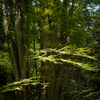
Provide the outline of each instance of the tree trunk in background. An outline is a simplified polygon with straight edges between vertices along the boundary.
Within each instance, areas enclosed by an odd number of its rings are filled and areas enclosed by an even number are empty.
[[[41,10],[37,12],[38,18],[38,23],[40,34],[40,49],[43,50],[41,49],[46,49],[47,48],[47,44],[45,43],[47,43],[46,38],[46,34],[47,34],[44,28],[45,24],[45,16],[43,15],[45,8],[45,0],[43,1],[44,0],[39,0],[40,5],[39,3],[39,5]],[[47,63],[46,65],[46,62],[41,61],[41,82],[43,83],[45,79],[46,67]],[[45,94],[43,92],[42,86],[38,86],[42,88],[39,89],[39,87],[37,91],[38,95],[37,93],[39,100],[40,100],[41,97],[43,100],[45,99]]]
[[[43,14],[45,10],[45,1],[39,0],[40,4],[39,5],[41,10],[38,12],[37,11],[38,18],[38,22],[40,34],[40,40],[41,44],[40,48],[43,49],[47,48],[46,47],[46,33],[44,28],[45,24],[45,16]]]
[[[60,40],[61,44],[64,44],[68,41],[66,41],[69,34],[68,31],[68,14],[67,16],[68,4],[70,3],[67,3],[71,0],[64,0],[62,5],[61,12],[61,32],[59,40]]]
[[[33,42],[34,46],[34,53],[36,50],[36,29],[34,28],[33,33],[34,33],[34,38]],[[34,59],[34,64],[35,62],[33,70],[34,68],[36,71],[36,77],[37,75],[37,66],[38,68],[37,63],[37,59]],[[36,27],[35,24],[33,25],[35,26],[33,27]]]
[[[61,12],[62,12],[60,17],[61,19],[61,28],[60,39],[59,37],[60,43],[63,45],[61,46],[65,46],[69,44],[70,42],[70,36],[71,30],[73,26],[73,22],[71,20],[73,16],[74,6],[74,0],[72,0],[72,5],[70,9],[69,8],[69,12],[68,10],[69,6],[68,8],[69,4],[69,1],[71,0],[63,0],[63,2]],[[68,93],[70,93],[69,89],[69,85],[71,80],[71,70],[70,72],[71,68],[72,65],[65,63],[67,64],[62,65],[66,68],[63,70],[65,70],[64,74],[65,73],[64,77],[65,79],[63,84],[61,96],[60,95],[61,100],[63,99],[64,100],[68,100],[66,99],[70,100],[70,94]],[[69,56],[64,57],[65,56],[63,56],[65,59],[69,59]],[[60,70],[62,70],[61,68]]]
[[[41,10],[38,12],[37,11],[38,15],[38,22],[40,34],[40,40],[41,46],[40,44],[40,49],[46,49],[47,48],[46,45],[47,47],[46,42],[46,34],[48,33],[46,33],[44,28],[45,24],[45,16],[43,16],[43,15],[45,8],[45,0],[44,1],[40,0],[39,0],[40,4],[39,5]],[[45,74],[45,64],[42,60],[41,62],[41,76],[43,77]]]
[[[30,59],[30,36],[29,38],[30,34],[30,17],[29,12],[30,14],[29,8],[29,4],[30,4],[29,0],[25,0],[24,2],[25,4],[26,16],[27,16],[26,25],[26,33],[27,39],[26,37],[27,45],[27,72],[26,70],[27,76],[25,77],[30,78],[31,76],[31,71],[30,62],[31,64]],[[27,95],[27,99],[30,100],[31,88],[29,84],[27,87],[26,85],[27,89],[26,93]]]
[[[48,11],[49,9],[52,10],[52,14],[48,14],[49,29],[50,30],[49,35],[49,48],[55,48],[58,41],[57,40],[57,26],[59,15],[58,11],[59,13],[59,7],[58,9],[59,5],[58,7],[60,1],[58,0],[54,0],[50,2],[49,0],[47,6],[48,4]],[[48,95],[47,93],[49,100],[55,100],[56,94],[55,96],[55,92],[57,92],[59,91],[55,91],[54,87],[55,89],[57,84],[55,84],[56,80],[55,82],[56,79],[55,72],[56,69],[55,68],[56,65],[52,62],[49,61],[48,65],[49,67],[49,71],[47,77],[48,75],[48,81],[51,82],[50,87],[48,87]],[[55,53],[51,52],[50,55],[53,55]],[[50,5],[51,2],[52,5]]]
[[[30,52],[30,36],[29,38],[30,32],[30,20],[29,11],[29,7],[28,3],[29,5],[29,0],[27,0],[25,1],[26,5],[25,3],[26,7],[26,11],[27,17],[26,28],[27,32],[26,30],[27,40],[27,64],[28,72],[27,77],[29,78],[31,74],[30,71],[31,71],[30,64],[30,58],[29,60]]]

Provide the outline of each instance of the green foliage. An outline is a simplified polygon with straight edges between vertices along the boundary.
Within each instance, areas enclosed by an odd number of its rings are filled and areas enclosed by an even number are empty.
[[[38,77],[32,77],[28,79],[24,79],[22,80],[17,82],[9,83],[8,84],[1,87],[0,89],[0,93],[4,93],[8,91],[22,90],[23,90],[22,86],[25,85],[30,85],[28,84],[33,85],[39,84],[39,81],[35,79]]]
[[[34,52],[32,52],[37,54],[33,57],[31,58],[38,58],[42,60],[43,62],[47,62],[45,61],[47,60],[56,64],[58,64],[69,63],[81,68],[85,69],[86,70],[94,71],[98,71],[98,68],[97,67],[90,64],[87,64],[82,61],[83,62],[79,62],[78,59],[78,58],[82,57],[88,59],[86,58],[91,59],[92,59],[96,61],[98,60],[94,57],[93,56],[89,56],[87,53],[91,52],[90,49],[91,48],[77,48],[74,44],[74,46],[69,45],[71,46],[67,46],[57,50],[58,49],[51,49],[51,48],[44,50]],[[48,55],[48,53],[52,52],[57,55]],[[62,58],[62,55],[66,55],[67,59]],[[41,56],[37,55],[39,53],[38,52],[43,54]],[[73,58],[74,56],[78,57],[74,59],[74,60],[70,58]]]

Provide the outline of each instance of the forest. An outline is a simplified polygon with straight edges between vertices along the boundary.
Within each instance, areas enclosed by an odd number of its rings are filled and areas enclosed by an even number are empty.
[[[0,100],[100,100],[100,57],[100,0],[0,0]]]

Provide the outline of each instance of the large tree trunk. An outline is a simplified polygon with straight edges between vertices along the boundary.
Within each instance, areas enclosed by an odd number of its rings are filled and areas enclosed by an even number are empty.
[[[10,57],[11,59],[14,72],[15,81],[18,81],[20,77],[19,74],[19,70],[16,56],[15,56],[17,52],[18,54],[17,48],[13,41],[10,33],[9,33],[7,20],[6,15],[6,11],[5,0],[2,0],[3,3],[2,3],[3,17],[3,18],[4,32],[6,37],[9,51]]]
[[[17,1],[18,3],[17,7],[19,8],[17,10],[16,8],[16,13],[15,18],[16,16],[15,24],[15,28],[16,32],[14,33],[16,33],[17,41],[16,41],[17,43],[14,42],[10,33],[9,34],[8,25],[7,19],[6,16],[7,18],[6,13],[6,8],[5,4],[6,6],[5,0],[2,0],[2,4],[3,16],[3,20],[4,30],[8,45],[9,52],[11,61],[12,61],[12,66],[13,68],[15,81],[19,81],[21,79],[25,79],[26,77],[26,63],[25,50],[22,38],[22,35],[20,29],[20,22],[21,18],[20,13],[20,3],[21,2]],[[15,91],[16,96],[16,100],[26,100],[26,96],[25,92],[21,91]],[[24,89],[25,91],[25,87],[23,87]]]
[[[26,78],[26,60],[25,53],[25,49],[22,37],[22,34],[20,28],[21,14],[20,16],[21,13],[20,8],[20,4],[19,0],[17,2],[18,4],[16,9],[16,13],[15,18],[16,18],[15,23],[15,27],[17,40],[18,48],[19,57],[20,69],[20,78],[22,79]]]
[[[25,79],[26,77],[26,62],[25,49],[23,41],[22,34],[20,28],[21,17],[20,4],[20,0],[17,0],[17,3],[15,13],[15,29],[16,33],[15,31],[16,35],[18,48],[19,61],[20,71],[20,79]],[[21,99],[26,100],[26,86],[23,86],[24,91],[22,92],[23,96],[22,94]]]

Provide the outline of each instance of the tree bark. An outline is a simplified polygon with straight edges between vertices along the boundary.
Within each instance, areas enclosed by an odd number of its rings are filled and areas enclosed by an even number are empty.
[[[3,17],[3,18],[4,32],[6,37],[9,51],[10,56],[12,63],[14,73],[15,81],[18,81],[20,77],[19,75],[19,71],[17,58],[18,58],[16,55],[17,52],[18,54],[17,48],[13,40],[12,39],[11,34],[9,33],[7,21],[6,11],[5,0],[2,0],[3,4],[2,2]]]
[[[9,52],[12,63],[14,74],[15,81],[19,81],[21,79],[25,79],[26,77],[26,63],[25,50],[22,38],[22,34],[20,30],[20,23],[21,19],[20,12],[21,14],[20,9],[20,2],[19,0],[17,1],[18,5],[16,7],[15,12],[16,10],[15,16],[16,20],[15,21],[15,29],[16,33],[15,31],[16,37],[17,38],[16,41],[17,43],[14,42],[10,33],[8,29],[8,25],[6,13],[6,8],[5,4],[6,6],[5,0],[2,0],[2,6],[3,16],[3,20],[4,30],[8,45]],[[19,100],[26,100],[26,96],[25,92],[19,91],[15,91],[16,95],[16,99]],[[26,88],[24,87],[23,87],[24,89]]]
[[[68,10],[67,12],[68,8],[68,4],[70,3],[67,3],[71,0],[64,0],[62,5],[61,12],[61,17],[60,15],[61,21],[61,31],[59,41],[60,39],[60,43],[64,45],[67,41],[67,39],[69,35],[69,31],[67,30],[69,30],[68,26],[69,28],[68,23]]]
[[[20,8],[20,4],[19,0],[16,2],[18,2],[18,6],[17,4],[15,19],[16,17],[15,23],[15,27],[17,40],[18,48],[19,56],[20,70],[20,78],[22,79],[26,78],[26,63],[25,52],[25,48],[23,43],[22,34],[20,28],[21,14],[20,16],[21,13]]]
[[[16,45],[13,40],[10,33],[9,34],[8,25],[6,13],[6,8],[5,4],[6,6],[5,0],[2,0],[3,4],[2,2],[3,17],[3,18],[4,32],[6,37],[9,51],[11,62],[12,60],[12,66],[13,68],[15,81],[19,81],[20,79],[20,73],[19,62],[18,58],[19,60],[18,56],[19,58],[18,53],[18,47],[17,49]],[[20,91],[15,91],[16,99],[17,100],[22,100],[22,97]]]
[[[22,37],[22,34],[20,28],[21,17],[20,4],[21,3],[20,0],[17,0],[17,3],[15,11],[15,31],[17,32],[15,32],[17,40],[18,50],[19,59],[20,73],[20,79],[25,79],[26,77],[26,60],[25,53],[25,49]],[[22,91],[22,94],[20,98],[19,99],[21,100],[23,100],[21,99],[26,100],[26,86],[23,86],[24,91]]]

